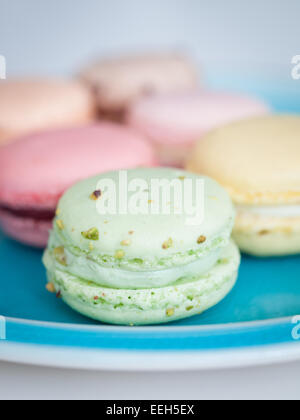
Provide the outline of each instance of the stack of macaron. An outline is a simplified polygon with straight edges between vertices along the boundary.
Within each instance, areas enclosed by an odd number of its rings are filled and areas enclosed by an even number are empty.
[[[229,194],[213,180],[177,170],[156,168],[111,172],[81,181],[66,192],[60,201],[44,259],[49,281],[48,290],[54,292],[76,311],[93,319],[112,324],[143,325],[169,322],[199,314],[221,301],[231,290],[236,282],[240,256],[236,245],[230,240],[235,214]],[[179,200],[172,194],[169,202],[165,203],[165,196],[160,196],[155,189],[153,181],[157,181],[182,190],[191,191],[186,184],[192,183],[192,194],[184,194],[186,207],[196,209],[195,216],[188,212],[178,212]],[[114,204],[121,191],[124,195],[128,206],[119,203],[116,207],[107,205],[111,199]],[[203,214],[198,214],[198,206],[203,206]],[[197,190],[203,183],[203,196]],[[123,178],[125,171],[126,183]]]
[[[80,127],[47,131],[29,135],[21,140],[4,146],[0,151],[0,226],[9,236],[26,244],[45,248],[48,238],[48,233],[51,227],[58,201],[65,190],[78,181],[87,177],[110,170],[143,166],[148,167],[156,164],[155,156],[151,147],[142,137],[124,126],[108,122],[104,122]]]
[[[73,80],[31,79],[0,81],[0,228],[10,237],[24,244],[44,248],[48,245],[44,258],[49,281],[48,290],[57,292],[69,306],[87,316],[108,323],[132,325],[156,324],[180,319],[203,312],[223,299],[235,285],[240,259],[239,250],[230,238],[233,228],[233,238],[243,252],[260,256],[276,256],[300,253],[300,116],[273,116],[265,102],[247,95],[213,91],[200,85],[195,65],[185,57],[169,53],[141,55],[100,60],[84,69]],[[204,207],[204,218],[195,226],[187,225],[185,212],[178,212],[178,201],[171,195],[164,209],[173,209],[173,213],[167,215],[158,211],[133,214],[122,211],[103,215],[98,209],[105,200],[105,191],[97,185],[108,178],[121,191],[120,175],[125,169],[130,180],[150,184],[153,179],[171,183],[200,180],[205,186],[201,204],[197,200],[200,189],[187,202],[190,208]],[[140,200],[148,194],[147,207],[155,206],[151,186],[142,190]],[[126,190],[126,202],[132,200],[132,190]],[[158,164],[175,168],[156,168]],[[187,172],[176,168],[186,167]]]
[[[202,87],[195,68],[191,62],[182,56],[173,54],[153,54],[109,59],[102,59],[82,71],[80,78],[93,92],[100,117],[124,122],[145,136],[152,145],[161,164],[165,166],[183,167],[188,155],[197,140],[210,130],[223,124],[235,121],[240,119],[270,113],[267,105],[259,99],[246,95],[209,90]]]
[[[278,256],[300,253],[300,116],[276,115],[240,121],[215,130],[210,133],[198,143],[187,166],[189,170],[210,176],[217,180],[228,191],[237,207],[237,218],[233,236],[242,251],[257,256]]]

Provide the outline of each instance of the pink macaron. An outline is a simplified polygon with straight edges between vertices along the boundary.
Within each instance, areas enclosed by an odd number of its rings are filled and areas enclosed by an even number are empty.
[[[84,178],[104,172],[117,169],[154,166],[156,162],[153,149],[144,138],[127,128],[113,123],[101,123],[84,127],[45,132],[26,137],[14,143],[5,146],[0,149],[0,224],[4,232],[11,237],[23,243],[43,248],[47,243],[49,231],[59,198],[71,185]]]
[[[173,166],[182,166],[196,141],[209,131],[219,126],[241,119],[249,117],[263,115],[269,112],[268,107],[260,100],[244,95],[222,92],[204,91],[179,94],[157,95],[139,100],[131,107],[127,120],[128,124],[145,136],[154,144],[161,164]]]

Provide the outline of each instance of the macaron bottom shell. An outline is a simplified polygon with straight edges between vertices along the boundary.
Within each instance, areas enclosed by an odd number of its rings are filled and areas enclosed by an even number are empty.
[[[271,217],[255,215],[248,213],[239,213],[238,211],[235,226],[233,232],[233,238],[240,249],[244,253],[255,256],[262,257],[283,256],[300,254],[300,217]]]
[[[254,230],[251,232],[243,232],[235,229],[233,233],[233,238],[243,253],[259,257],[276,257],[300,254],[300,231],[292,231],[268,230],[258,232]]]
[[[46,246],[49,235],[49,232],[52,226],[52,220],[37,220],[25,217],[24,218],[16,216],[4,211],[0,211],[0,226],[3,231],[6,235],[19,242],[23,244],[32,246],[38,248],[43,248]]]
[[[233,237],[242,252],[253,256],[262,257],[276,257],[300,254],[300,232],[289,233],[277,232],[271,232],[260,234],[256,232],[248,233],[234,232]]]
[[[101,288],[93,282],[89,282],[57,269],[53,271],[47,271],[49,281],[53,284],[58,295],[74,310],[88,317],[105,323],[121,325],[147,325],[171,322],[200,314],[219,303],[232,289],[236,282],[240,259],[240,254],[235,244],[231,242],[229,246],[225,249],[217,263],[209,272],[192,282],[176,286],[170,286],[157,289],[143,289],[137,290]]]

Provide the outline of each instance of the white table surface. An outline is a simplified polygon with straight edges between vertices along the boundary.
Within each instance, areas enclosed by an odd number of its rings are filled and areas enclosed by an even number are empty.
[[[300,362],[282,365],[245,369],[180,373],[123,373],[95,372],[53,369],[12,364],[0,362],[0,400],[13,399],[82,399],[86,400],[91,399],[101,400],[110,399],[131,399],[135,400],[148,399],[267,399],[300,400]]]

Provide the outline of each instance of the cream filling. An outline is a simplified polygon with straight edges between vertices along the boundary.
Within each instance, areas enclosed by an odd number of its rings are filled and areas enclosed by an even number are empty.
[[[67,266],[65,267],[55,261],[49,251],[46,252],[44,260],[48,270],[52,271],[56,268],[83,279],[105,287],[121,289],[136,289],[159,288],[167,286],[190,281],[210,271],[217,263],[222,253],[222,249],[218,249],[207,256],[187,265],[175,267],[168,269],[153,271],[140,271],[136,272],[117,268],[104,267],[89,259],[85,256],[75,256],[65,248],[65,253],[67,261]]]
[[[300,205],[288,205],[266,206],[256,206],[238,205],[237,208],[238,212],[246,213],[250,213],[250,214],[268,217],[290,218],[291,217],[300,217]]]

